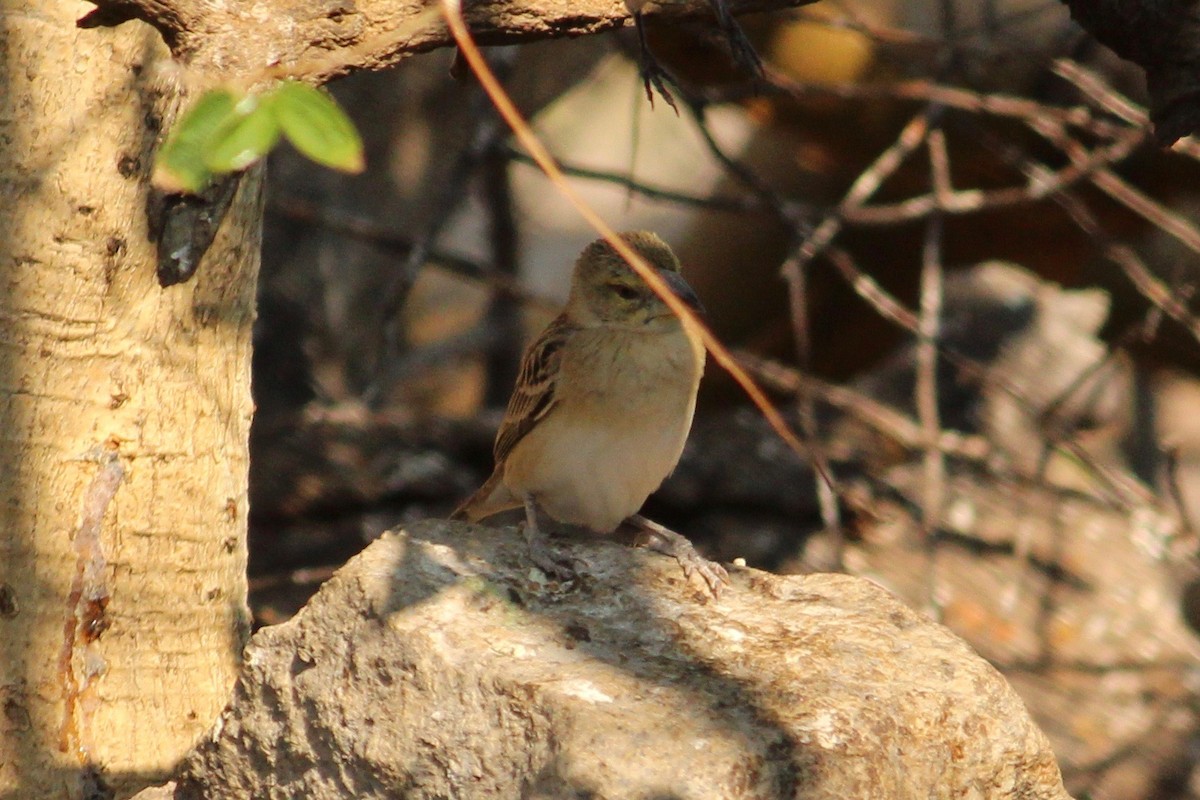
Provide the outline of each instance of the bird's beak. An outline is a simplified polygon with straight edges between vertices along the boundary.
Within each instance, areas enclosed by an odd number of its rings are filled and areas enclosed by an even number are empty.
[[[670,288],[675,295],[685,303],[688,307],[702,316],[706,314],[705,309],[697,295],[680,273],[674,271],[659,269],[658,274]]]

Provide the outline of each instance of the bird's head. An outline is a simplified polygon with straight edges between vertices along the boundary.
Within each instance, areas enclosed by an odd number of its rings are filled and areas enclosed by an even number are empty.
[[[679,325],[678,320],[666,304],[621,257],[606,240],[599,239],[585,247],[576,262],[567,310],[578,323],[585,325],[602,325],[633,329],[665,330]],[[680,273],[680,262],[667,244],[653,232],[637,231],[618,235],[653,268],[677,297],[694,310],[703,314],[703,308],[695,293]]]

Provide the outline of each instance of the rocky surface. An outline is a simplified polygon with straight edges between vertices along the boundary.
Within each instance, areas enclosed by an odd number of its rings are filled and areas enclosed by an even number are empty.
[[[744,568],[731,569],[732,586],[716,601],[686,582],[674,561],[607,541],[562,540],[563,553],[587,563],[578,579],[563,585],[548,582],[528,564],[518,530],[428,522],[383,537],[338,572],[294,619],[256,634],[231,705],[180,775],[175,798],[592,797],[601,798],[1067,798],[1050,746],[1003,677],[961,640],[867,580],[838,575],[776,576]]]

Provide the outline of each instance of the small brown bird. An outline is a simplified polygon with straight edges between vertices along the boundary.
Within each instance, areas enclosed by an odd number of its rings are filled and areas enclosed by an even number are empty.
[[[494,445],[495,468],[489,479],[451,517],[473,521],[510,509],[525,506],[526,532],[534,562],[548,573],[561,574],[563,569],[550,554],[536,519],[539,509],[558,521],[609,534],[625,521],[646,533],[649,548],[676,557],[688,577],[697,572],[715,595],[728,580],[725,569],[700,557],[685,537],[636,514],[650,493],[657,489],[679,461],[691,424],[706,354],[697,333],[685,324],[602,238],[587,246],[577,258],[567,305],[525,352],[516,385]],[[646,260],[677,296],[693,308],[700,309],[698,298],[680,274],[680,264],[668,245],[652,232],[621,233],[621,238]]]

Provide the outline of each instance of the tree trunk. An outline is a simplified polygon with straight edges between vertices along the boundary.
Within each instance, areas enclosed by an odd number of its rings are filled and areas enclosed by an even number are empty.
[[[165,76],[174,74],[160,36],[143,23],[130,23],[114,29],[76,30],[75,23],[91,6],[65,0],[0,0],[0,710],[0,799],[122,796],[166,774],[207,728],[227,701],[248,627],[245,602],[247,437],[252,407],[249,392],[250,337],[261,228],[260,179],[247,178],[212,249],[192,282],[162,290],[155,280],[155,252],[147,231],[147,195],[153,143],[178,106],[179,92]]]

